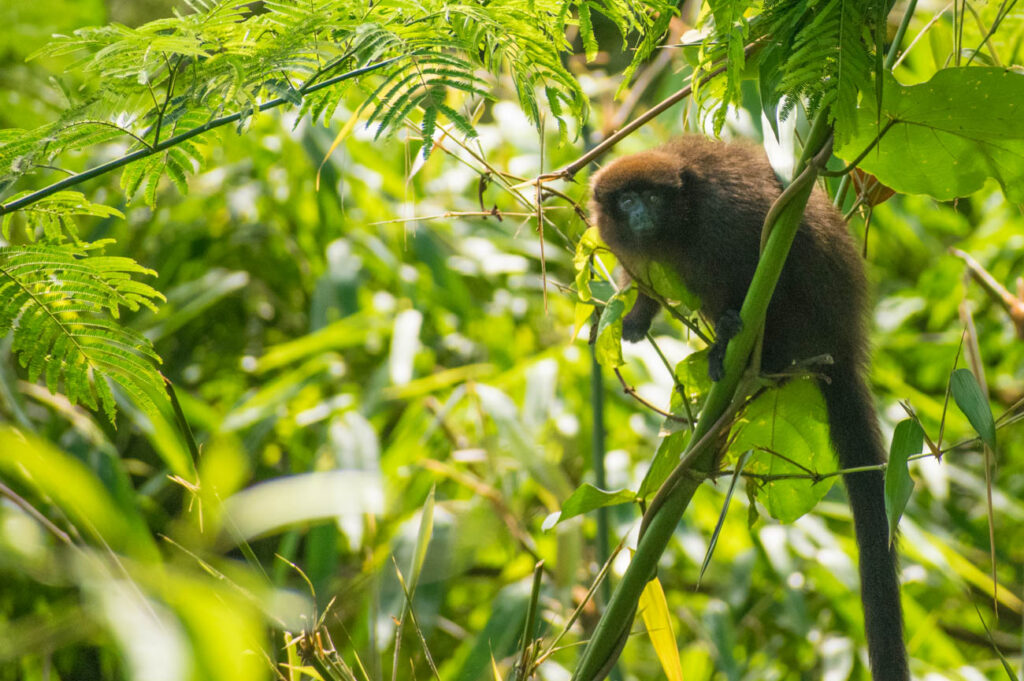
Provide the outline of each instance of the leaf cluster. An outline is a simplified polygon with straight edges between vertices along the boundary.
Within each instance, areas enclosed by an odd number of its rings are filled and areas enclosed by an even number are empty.
[[[107,380],[115,382],[142,408],[153,408],[162,390],[162,380],[156,366],[160,361],[146,336],[117,323],[121,308],[137,310],[142,306],[155,309],[154,301],[164,299],[161,294],[132,276],[156,274],[128,258],[109,256],[87,256],[83,249],[50,245],[0,246],[0,337],[13,331],[12,349],[33,382],[42,376],[50,392],[57,393],[60,387],[71,403],[81,402],[93,409],[101,408],[113,422],[116,401]]]
[[[165,151],[167,140],[232,117],[241,133],[270,102],[291,104],[313,120],[330,121],[351,86],[363,91],[362,105],[378,135],[394,133],[419,111],[419,131],[427,152],[439,119],[449,120],[465,136],[474,137],[473,104],[491,97],[493,89],[506,74],[521,107],[535,124],[541,120],[542,100],[565,133],[568,120],[580,125],[589,111],[587,97],[561,60],[573,48],[566,36],[567,27],[577,25],[589,54],[597,53],[591,12],[608,16],[624,37],[632,31],[643,35],[633,61],[633,68],[649,56],[675,10],[663,0],[628,2],[624,0],[519,0],[497,3],[390,0],[368,3],[356,0],[268,1],[253,7],[231,1],[189,0],[190,12],[132,27],[117,24],[78,30],[38,50],[36,57],[75,57],[71,67],[91,78],[84,93],[63,91],[67,107],[61,119],[32,130],[7,130],[0,135],[0,191],[40,165],[52,165],[62,154],[116,141],[135,151],[161,152],[141,167],[126,169],[122,186],[130,194],[145,185],[147,202],[154,202],[155,182],[164,173],[182,190],[186,174],[197,170],[203,160],[198,146],[177,144],[179,151]],[[331,88],[337,75],[374,64],[387,67]]]
[[[36,51],[34,57],[74,57],[71,67],[90,77],[82,92],[61,91],[67,106],[59,119],[32,130],[0,131],[0,193],[39,167],[54,168],[68,153],[118,143],[129,152],[114,161],[83,172],[36,195],[24,191],[3,206],[5,235],[9,236],[14,208],[23,207],[27,236],[58,244],[66,237],[79,244],[75,216],[107,217],[117,213],[71,192],[46,193],[123,166],[120,185],[129,200],[142,189],[145,204],[153,207],[164,176],[183,194],[188,190],[188,176],[206,166],[206,150],[197,137],[231,121],[241,134],[263,110],[286,103],[314,121],[330,122],[352,87],[360,87],[355,118],[365,113],[377,136],[393,134],[417,115],[424,157],[429,153],[439,120],[446,119],[466,138],[475,137],[473,104],[488,99],[495,84],[507,73],[522,109],[535,124],[542,118],[541,97],[565,133],[567,118],[581,124],[588,112],[587,97],[560,59],[573,48],[566,36],[568,26],[578,24],[585,45],[596,48],[591,9],[610,18],[624,36],[634,30],[645,34],[633,63],[646,59],[673,12],[662,0],[631,2],[624,0],[475,3],[331,0],[301,3],[270,0],[254,5],[208,0],[189,0],[189,11],[134,27],[118,24],[77,30]],[[71,400],[87,397],[84,372],[67,370],[90,363],[56,358],[50,370],[47,341],[32,351],[19,344],[36,377],[47,364],[49,385],[60,375],[69,379]],[[153,352],[147,343],[133,343],[127,333],[115,339],[129,351],[120,361]],[[10,326],[24,314],[20,297],[5,308]],[[71,286],[47,292],[66,302],[85,289]],[[45,277],[29,282],[14,279],[24,292],[49,281]],[[76,332],[57,325],[47,338],[72,337]],[[99,399],[109,412],[113,403],[100,388]],[[8,254],[2,262],[8,267],[22,266]],[[83,302],[104,309],[107,298]],[[67,255],[55,250],[61,267],[67,267]],[[141,395],[143,391],[129,381],[125,386]],[[36,303],[32,309],[46,310],[46,303]],[[140,374],[155,379],[152,368]]]
[[[805,104],[809,118],[828,108],[830,121],[854,119],[861,93],[870,90],[873,81],[880,83],[886,17],[890,4],[884,0],[770,0],[760,3],[749,0],[719,0],[708,3],[710,11],[705,18],[706,33],[701,46],[701,66],[710,70],[710,65],[724,58],[728,60],[724,83],[707,91],[704,96],[713,95],[722,104],[715,111],[715,127],[720,131],[729,105],[740,103],[740,85],[748,65],[743,49],[750,43],[761,43],[753,59],[764,113],[775,129],[780,116],[786,118],[799,102]]]

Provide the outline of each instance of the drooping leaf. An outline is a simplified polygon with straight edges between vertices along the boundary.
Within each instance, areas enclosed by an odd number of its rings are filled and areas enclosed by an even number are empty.
[[[635,288],[630,288],[615,294],[605,307],[599,320],[595,347],[598,362],[603,366],[611,368],[621,366],[624,362],[621,349],[622,335],[622,319],[635,300],[636,296]]]
[[[951,392],[958,407],[968,419],[972,426],[981,438],[990,448],[995,449],[996,445],[996,431],[992,412],[976,378],[970,370],[961,368],[956,370],[951,377]]]
[[[894,541],[900,518],[913,491],[914,485],[909,473],[907,458],[922,451],[924,439],[924,433],[919,423],[911,419],[905,419],[896,426],[890,448],[888,464],[885,476],[885,504],[889,527],[889,538],[890,544]]]

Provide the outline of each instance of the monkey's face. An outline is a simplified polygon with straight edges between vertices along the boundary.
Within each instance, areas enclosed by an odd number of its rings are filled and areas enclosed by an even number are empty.
[[[665,209],[671,198],[657,188],[640,187],[633,189],[624,189],[615,193],[610,199],[614,220],[631,235],[637,242],[642,243],[657,235],[659,228],[667,223]]]
[[[593,176],[591,210],[603,239],[620,258],[634,255],[648,257],[655,256],[667,233],[679,231],[684,221],[685,203],[684,177],[686,173],[679,160],[669,154],[655,151],[625,157],[612,162]]]

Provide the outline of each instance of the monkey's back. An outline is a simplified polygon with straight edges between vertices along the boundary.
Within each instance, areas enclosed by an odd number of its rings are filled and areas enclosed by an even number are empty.
[[[668,143],[658,150],[678,158],[687,175],[683,186],[692,215],[680,217],[680,230],[688,235],[666,253],[687,283],[704,302],[706,315],[716,321],[727,309],[739,310],[759,259],[760,235],[768,211],[783,189],[762,148],[746,142],[720,142],[689,135]],[[767,314],[763,362],[766,370],[777,371],[796,361],[827,353],[838,363],[858,368],[866,357],[866,280],[858,250],[841,217],[822,190],[814,188]]]

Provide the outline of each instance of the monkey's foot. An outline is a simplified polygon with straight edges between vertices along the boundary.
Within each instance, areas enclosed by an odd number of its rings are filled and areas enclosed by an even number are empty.
[[[708,357],[709,366],[708,371],[709,378],[714,382],[721,380],[725,374],[724,364],[726,349],[730,340],[741,330],[743,325],[739,312],[735,310],[726,310],[717,321],[715,326],[716,340],[709,350]]]
[[[650,321],[646,322],[636,319],[632,319],[627,315],[623,320],[622,335],[622,339],[628,342],[638,342],[644,339],[650,327]]]
[[[654,317],[660,309],[660,303],[640,292],[633,307],[623,318],[622,339],[628,342],[638,342],[644,339],[649,331]]]

